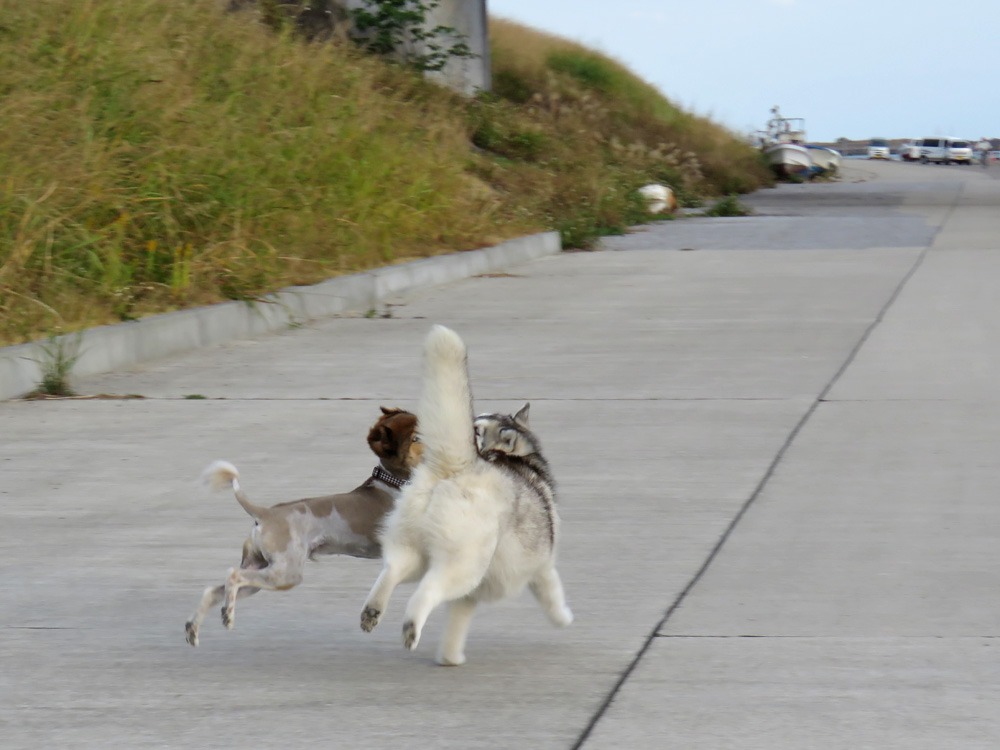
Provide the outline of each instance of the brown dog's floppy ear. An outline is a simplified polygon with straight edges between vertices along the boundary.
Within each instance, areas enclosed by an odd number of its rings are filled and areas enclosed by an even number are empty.
[[[390,416],[396,414],[402,413],[404,411],[401,409],[396,407],[392,407],[380,406],[380,409],[385,416]]]
[[[379,423],[372,427],[368,436],[368,442],[369,446],[374,453],[380,457],[385,457],[390,456],[394,451],[395,439],[392,429],[383,424]]]

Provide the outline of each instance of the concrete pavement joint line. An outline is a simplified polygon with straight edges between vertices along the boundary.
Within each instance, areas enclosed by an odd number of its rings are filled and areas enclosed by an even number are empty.
[[[825,398],[821,399],[821,403],[904,403],[908,402],[921,403],[953,403],[967,401],[967,399],[955,398],[944,398],[938,397],[936,398],[877,398],[873,399],[863,398],[841,398],[831,399]]]
[[[4,627],[5,629],[14,630],[38,630],[42,631],[57,630],[80,630],[76,628],[64,626],[27,626],[9,625]]]
[[[571,750],[580,750],[598,723],[610,707],[622,687],[634,671],[663,627],[704,575],[740,522],[760,495],[798,435],[857,355],[923,262],[930,248],[929,244],[922,249],[915,261],[896,287],[873,321],[867,328],[833,376],[793,428],[771,462],[754,490],[728,525],[697,571],[649,634],[634,658],[626,668],[579,737]],[[935,238],[954,211],[962,192],[960,188],[943,221],[935,233]]]
[[[199,394],[172,396],[144,396],[140,394],[99,394],[103,399],[93,395],[87,396],[51,397],[43,400],[53,401],[133,400],[138,401],[193,401],[222,400],[236,402],[252,401],[273,402],[335,401],[377,402],[386,400],[382,398],[347,396],[284,397],[250,396],[233,397],[229,396],[214,396]],[[529,400],[533,403],[560,402],[600,403],[605,402],[676,402],[680,403],[695,402],[785,402],[799,400],[794,398],[737,397],[725,398],[658,398],[534,398]],[[492,398],[482,400],[509,400],[516,401],[521,399],[500,399]]]
[[[703,576],[737,526],[764,488],[792,443],[820,403],[818,397],[812,403],[794,427],[780,448],[752,493],[732,519],[695,574],[668,609],[662,618],[654,626],[636,655],[627,667],[572,748],[579,750],[607,711],[624,684],[634,671],[663,627]],[[829,390],[836,377],[824,389],[824,393]],[[838,377],[843,368],[836,373]]]
[[[888,311],[893,305],[909,281],[923,263],[942,228],[951,218],[956,208],[964,190],[964,182],[956,192],[955,197],[944,218],[937,228],[928,245],[922,249],[914,263],[898,284],[890,297],[880,310],[874,321],[870,324],[847,358],[818,397],[812,408],[806,415],[806,420],[820,403],[826,403],[828,395],[842,375],[853,362],[860,351],[876,328],[880,325]]]
[[[856,641],[888,640],[892,641],[907,640],[968,640],[999,639],[1000,635],[902,635],[882,636],[876,635],[870,636],[860,635],[850,636],[828,635],[780,635],[758,634],[719,635],[703,634],[657,634],[656,638],[673,639],[755,639],[784,640],[823,640]]]
[[[929,245],[926,249],[930,249],[933,245],[944,226],[950,221],[953,214],[965,189],[965,182],[960,183],[954,199],[943,219],[936,229],[932,237]]]

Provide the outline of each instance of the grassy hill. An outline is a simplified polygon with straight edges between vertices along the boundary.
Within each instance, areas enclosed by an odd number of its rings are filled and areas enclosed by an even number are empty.
[[[567,246],[588,247],[599,236],[648,219],[633,190],[649,181],[669,182],[685,200],[752,190],[771,179],[754,152],[722,127],[678,110],[666,98],[613,60],[578,45],[501,20],[491,19],[495,92],[470,101],[424,81],[414,72],[361,54],[348,43],[306,44],[288,34],[276,34],[250,13],[225,14],[217,1],[131,0],[128,4],[91,0],[7,4],[0,25],[0,344],[226,299],[250,299],[274,289],[442,252],[482,247],[524,233],[557,228]]]

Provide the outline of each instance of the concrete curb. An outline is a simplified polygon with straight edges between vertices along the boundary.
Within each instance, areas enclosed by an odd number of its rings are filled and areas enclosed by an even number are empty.
[[[548,232],[511,240],[485,249],[447,254],[329,280],[312,286],[286,288],[255,303],[232,302],[158,315],[136,321],[100,327],[56,339],[68,347],[75,347],[80,357],[72,369],[73,376],[87,376],[128,368],[138,364],[203,347],[278,331],[293,325],[346,313],[371,310],[391,295],[498,271],[562,251],[558,232]],[[0,348],[0,400],[18,398],[36,389],[42,377],[39,363],[47,358],[40,342]]]

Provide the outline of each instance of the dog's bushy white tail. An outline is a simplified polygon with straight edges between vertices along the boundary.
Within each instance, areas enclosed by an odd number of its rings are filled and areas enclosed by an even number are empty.
[[[421,460],[435,476],[442,478],[451,476],[469,466],[477,457],[474,434],[472,400],[468,376],[466,347],[461,338],[449,328],[435,324],[425,340],[424,359],[423,392],[417,410],[420,439],[424,448]]]
[[[213,490],[219,491],[231,488],[237,500],[247,513],[258,520],[266,513],[268,509],[256,505],[250,501],[240,487],[239,480],[239,472],[233,464],[222,460],[216,460],[206,468],[202,474],[202,482]]]

